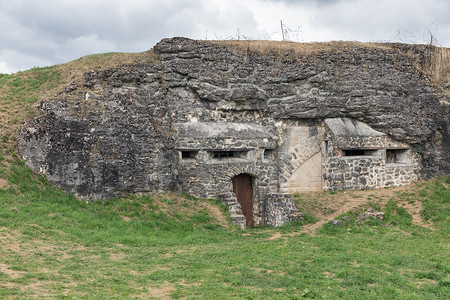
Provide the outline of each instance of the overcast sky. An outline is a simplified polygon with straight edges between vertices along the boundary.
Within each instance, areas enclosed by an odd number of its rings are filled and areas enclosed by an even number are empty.
[[[430,41],[430,32],[437,40],[438,45],[450,47],[450,0],[225,0],[0,0],[0,73],[8,73],[67,62],[88,54],[108,52],[140,52],[150,49],[160,40],[166,37],[183,36],[196,39],[225,39],[236,38],[281,40],[282,36],[280,20],[285,24],[285,37],[290,40],[301,42],[344,40],[426,43]]]

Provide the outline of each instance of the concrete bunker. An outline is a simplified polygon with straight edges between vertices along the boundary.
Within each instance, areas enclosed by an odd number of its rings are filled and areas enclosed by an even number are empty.
[[[296,62],[276,59],[254,53],[245,56],[231,48],[182,38],[161,40],[153,49],[160,59],[157,63],[142,63],[84,73],[84,83],[72,86],[52,99],[43,101],[39,107],[42,115],[27,122],[23,127],[19,141],[20,152],[27,165],[78,197],[89,200],[102,199],[130,192],[186,192],[198,197],[219,197],[229,208],[233,221],[244,227],[247,222],[233,188],[233,178],[241,174],[250,174],[252,178],[253,225],[280,225],[299,216],[290,194],[312,191],[348,189],[366,189],[410,184],[421,176],[432,176],[448,173],[448,118],[431,86],[411,67],[410,58],[399,54],[393,49],[347,49],[321,54],[332,59],[311,59],[306,56]],[[359,57],[358,64],[351,63],[354,57]],[[421,146],[420,155],[414,148]]]
[[[280,120],[271,124],[262,125],[249,122],[245,123],[231,122],[213,123],[191,122],[174,124],[174,139],[181,158],[178,172],[182,189],[200,197],[219,197],[235,215],[233,220],[242,226],[279,225],[294,217],[296,212],[290,194],[309,191],[348,189],[364,189],[407,184],[417,179],[419,164],[409,145],[396,141],[385,134],[375,130],[363,122],[348,118],[330,118],[322,120]]]
[[[277,208],[282,217],[267,214],[267,204],[279,200],[278,178],[277,153],[276,149],[278,140],[275,127],[263,126],[255,123],[213,122],[205,123],[201,122],[173,123],[175,151],[179,151],[180,162],[178,172],[179,181],[182,189],[198,197],[218,197],[228,206],[233,222],[242,227],[249,227],[285,223],[288,219],[301,217],[292,201],[289,213],[282,213],[282,204]],[[294,217],[293,213],[298,213]],[[279,220],[275,221],[276,216]]]
[[[395,140],[386,134],[375,130],[361,121],[347,118],[325,119],[327,151],[324,156],[323,171],[323,190],[356,189],[366,189],[405,185],[417,180],[420,167],[420,160],[419,155],[415,154],[408,144]]]

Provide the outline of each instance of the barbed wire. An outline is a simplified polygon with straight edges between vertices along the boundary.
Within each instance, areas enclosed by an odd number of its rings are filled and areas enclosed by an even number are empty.
[[[276,41],[305,42],[303,36],[303,27],[299,26],[292,28],[280,20],[280,25],[275,28],[272,32],[257,37],[244,35],[238,27],[235,34],[223,35],[214,34],[215,40],[261,40]],[[401,42],[399,43],[418,44],[426,44],[443,47],[437,38],[437,27],[434,23],[425,28],[421,39],[419,38],[409,30],[399,29],[387,40],[373,40],[370,42],[392,43]]]
[[[257,39],[264,40],[279,40],[295,42],[303,42],[303,26],[298,26],[294,29],[293,29],[284,23],[281,22],[280,26],[279,26],[270,33],[262,35],[263,36],[255,37],[249,36],[242,34],[239,28],[237,29],[235,34],[221,35],[214,33],[214,38],[217,40],[253,40]],[[206,41],[208,38],[208,29],[206,32]]]

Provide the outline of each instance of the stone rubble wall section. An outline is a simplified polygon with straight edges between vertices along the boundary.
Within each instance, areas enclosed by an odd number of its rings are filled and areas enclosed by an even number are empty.
[[[265,213],[263,214],[264,218],[262,222],[256,225],[276,226],[280,226],[286,223],[286,222],[295,220],[300,221],[304,221],[304,215],[299,212],[291,196],[289,195],[277,193],[266,193],[261,197],[264,204]],[[241,228],[245,228],[246,224],[246,219],[242,212],[241,207],[233,192],[219,194],[219,200],[227,206],[229,210],[231,218],[234,224]]]
[[[263,225],[264,215],[263,203],[261,198],[261,194],[274,193],[278,192],[278,168],[275,159],[264,159],[263,154],[263,150],[257,149],[252,151],[248,154],[252,159],[231,158],[213,159],[208,151],[199,151],[195,159],[181,159],[178,175],[178,180],[181,190],[185,191],[197,197],[216,198],[225,193],[232,192],[233,188],[232,183],[232,178],[240,174],[247,174],[253,177],[253,201],[254,221],[255,225]]]
[[[326,155],[323,159],[322,171],[323,175],[322,185],[324,190],[328,191],[358,189],[367,189],[407,185],[419,179],[421,167],[420,157],[412,148],[410,155],[410,162],[406,163],[386,163],[386,148],[391,149],[411,149],[408,144],[396,141],[387,136],[375,137],[332,137],[328,136],[326,141],[328,150]],[[374,155],[360,156],[343,156],[342,149],[372,149],[378,151]]]
[[[327,191],[357,189],[361,190],[368,189],[397,186],[401,186],[410,184],[419,179],[417,174],[419,167],[417,164],[410,164],[404,165],[400,164],[386,165],[385,160],[381,157],[351,157],[347,158],[330,158],[325,160],[323,174],[323,189]]]
[[[278,191],[278,175],[276,161],[272,159],[268,161],[264,160],[262,156],[262,150],[258,150],[249,151],[248,155],[253,158],[246,159],[244,158],[212,158],[209,151],[199,151],[196,158],[181,159],[179,167],[178,179],[181,189],[197,197],[211,198],[215,198],[223,192],[232,191],[232,178],[240,174],[247,174],[253,177],[253,188],[257,195],[258,191],[273,192]]]
[[[291,196],[286,194],[278,193],[263,194],[262,196],[265,208],[265,215],[264,225],[271,226],[279,226],[293,220],[302,221],[304,220],[304,215],[299,212]]]

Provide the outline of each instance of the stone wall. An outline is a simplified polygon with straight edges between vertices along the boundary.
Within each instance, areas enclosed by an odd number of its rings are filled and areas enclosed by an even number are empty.
[[[449,106],[439,98],[436,88],[430,83],[405,50],[421,53],[423,46],[381,45],[372,47],[348,46],[311,55],[291,52],[264,55],[221,45],[181,38],[163,39],[153,48],[160,60],[86,72],[83,85],[73,85],[39,106],[42,115],[24,124],[19,140],[20,154],[33,170],[46,174],[50,181],[85,199],[103,199],[129,192],[187,192],[204,197],[215,197],[230,190],[230,181],[233,176],[243,173],[252,175],[254,179],[255,204],[254,213],[260,224],[264,215],[262,195],[270,193],[292,192],[295,180],[309,180],[301,175],[306,162],[321,155],[322,161],[322,184],[326,189],[371,187],[402,184],[413,181],[420,176],[425,178],[450,172]],[[383,152],[380,157],[344,158],[336,156],[349,147],[387,149],[410,148],[412,157],[409,165],[387,165]],[[334,131],[321,123],[338,118],[346,118],[363,123],[383,134],[372,136],[325,134]],[[219,162],[212,157],[214,151],[246,152],[246,156]],[[364,125],[355,126],[364,131]]]
[[[371,135],[367,136],[360,134],[359,136],[335,135],[330,129],[325,139],[326,151],[323,161],[323,190],[366,189],[406,185],[416,181],[419,177],[421,166],[420,157],[411,146],[405,143],[399,142],[380,132],[374,131],[368,128]],[[399,161],[388,161],[387,152],[400,152],[405,154],[406,158]],[[350,157],[345,155],[348,150],[350,151],[357,150],[361,152],[351,153]]]
[[[385,156],[368,156],[358,157],[350,157],[338,158],[332,157],[325,160],[323,171],[323,186],[324,190],[330,190],[361,189],[366,189],[406,185],[418,180],[419,163],[415,162],[410,164],[386,164]]]
[[[255,225],[261,225],[263,218],[260,195],[265,193],[276,192],[278,188],[277,166],[274,160],[266,160],[264,159],[262,150],[255,150],[247,152],[248,158],[223,158],[219,159],[211,157],[209,153],[201,150],[195,159],[185,159],[181,161],[179,171],[178,179],[181,189],[197,197],[202,197],[217,198],[221,193],[233,191],[232,182],[232,178],[240,174],[247,174],[253,177],[253,203],[254,219]]]
[[[264,209],[264,225],[271,226],[279,226],[284,224],[290,221],[300,221],[304,220],[304,214],[299,213],[290,195],[277,193],[271,193],[262,195],[262,202]]]
[[[167,110],[167,100],[160,91],[158,69],[150,65],[136,65],[128,67],[128,73],[118,69],[87,73],[84,86],[67,93],[62,93],[55,99],[41,103],[39,108],[42,115],[30,121],[23,127],[19,141],[19,149],[26,164],[35,171],[45,174],[50,181],[81,198],[94,199],[103,199],[127,192],[160,192],[174,190],[177,186],[176,169],[177,156],[174,150],[170,132],[171,125]]]

